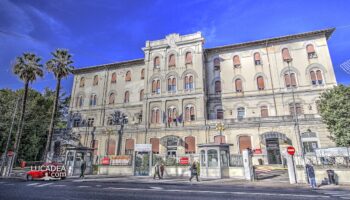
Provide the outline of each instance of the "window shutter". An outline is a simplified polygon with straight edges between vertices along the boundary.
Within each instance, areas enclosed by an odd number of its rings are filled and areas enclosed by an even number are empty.
[[[158,108],[156,111],[156,123],[160,123],[160,111]]]
[[[220,93],[221,91],[221,82],[220,81],[216,81],[215,84],[215,91],[216,93]]]
[[[129,70],[126,74],[125,81],[131,81],[131,73]]]
[[[160,90],[160,80],[157,80],[157,90]]]
[[[125,146],[125,150],[134,150],[134,139],[126,139]]]
[[[176,84],[176,79],[174,77],[172,80],[172,84],[175,88]]]
[[[160,66],[160,58],[158,57],[157,56],[154,60],[154,67],[156,67]]]
[[[188,107],[186,107],[185,112],[185,121],[190,121],[190,108]]]
[[[291,83],[292,86],[297,86],[296,81],[295,73],[291,73],[290,75]]]
[[[109,99],[109,104],[114,104],[115,102],[115,97],[114,93],[111,93]]]
[[[310,76],[312,83],[312,84],[316,84],[316,76],[314,71],[310,71]]]
[[[238,66],[242,63],[240,63],[240,59],[238,55],[235,55],[233,58],[233,59],[234,66]]]
[[[145,69],[142,69],[141,72],[141,79],[145,79],[144,78]]]
[[[114,139],[110,139],[109,142],[107,139],[108,145],[108,149],[107,154],[110,155],[115,155],[115,151],[116,143]]]
[[[190,76],[189,79],[189,83],[193,83],[193,76]]]
[[[242,92],[243,91],[242,88],[242,83],[241,79],[236,79],[235,82],[236,92]]]
[[[254,55],[254,60],[256,61],[260,61],[261,60],[260,53],[256,52]]]
[[[175,55],[173,54],[171,54],[169,58],[169,67],[174,66],[176,66],[175,59]]]
[[[93,85],[98,85],[98,75],[95,75],[94,78]]]
[[[265,118],[263,117],[268,117],[268,110],[267,106],[261,106],[261,117],[262,117]]]
[[[290,87],[291,83],[290,77],[289,74],[285,74],[284,76],[285,82],[286,87]]]
[[[112,74],[111,83],[116,83],[116,73],[114,71]]]
[[[141,102],[144,98],[144,90],[143,88],[140,92],[140,100]]]
[[[186,55],[185,63],[188,64],[192,64],[192,53],[191,52],[187,52]]]
[[[152,83],[152,93],[156,93],[157,84],[156,80],[153,80]]]
[[[220,59],[219,58],[215,58],[214,61],[214,67],[220,67]]]
[[[262,76],[259,76],[257,79],[258,89],[260,90],[264,90],[264,80]]]
[[[290,61],[291,59],[291,58],[288,48],[284,48],[282,51],[282,56],[284,61]]]
[[[251,142],[251,138],[248,136],[240,136],[239,139],[239,145],[240,153],[242,153],[242,151],[248,148],[251,149],[252,147]]]
[[[151,137],[150,142],[152,146],[152,152],[158,154],[159,152],[159,148],[160,140],[157,138],[152,138]]]
[[[195,138],[193,136],[189,136],[185,138],[185,152],[188,153],[195,153]]]
[[[307,49],[307,53],[315,53],[315,50],[313,45],[312,44],[308,44],[306,48]]]
[[[317,70],[316,72],[317,80],[319,81],[322,80],[320,81],[324,80],[322,78],[322,74],[320,70]]]

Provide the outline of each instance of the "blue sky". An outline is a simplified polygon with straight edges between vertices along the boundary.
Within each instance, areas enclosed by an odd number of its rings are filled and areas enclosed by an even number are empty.
[[[136,1],[128,0],[106,0],[102,1],[88,0],[61,0],[57,1],[39,0],[26,0],[20,1],[0,0],[0,88],[8,88],[17,89],[23,87],[23,83],[16,78],[11,72],[11,65],[16,57],[26,51],[35,52],[46,62],[50,57],[50,52],[57,48],[67,48],[73,55],[74,64],[76,68],[144,57],[142,49],[146,40],[160,39],[171,33],[186,34],[201,31],[206,39],[205,47],[210,47],[273,37],[333,27],[338,28],[329,41],[329,47],[338,83],[350,85],[350,76],[339,66],[350,59],[350,1],[306,0],[282,1],[278,0],[272,1],[253,1],[193,0],[162,1],[158,0],[140,0]],[[45,78],[40,79],[30,86],[42,92],[46,86],[54,89],[55,81],[51,74],[45,74]],[[72,86],[72,76],[63,81],[63,89],[69,93]]]

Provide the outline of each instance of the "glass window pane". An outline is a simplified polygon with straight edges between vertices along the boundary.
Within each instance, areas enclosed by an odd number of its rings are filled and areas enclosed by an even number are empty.
[[[213,149],[209,150],[208,151],[208,166],[211,167],[218,167],[218,159],[217,150]]]

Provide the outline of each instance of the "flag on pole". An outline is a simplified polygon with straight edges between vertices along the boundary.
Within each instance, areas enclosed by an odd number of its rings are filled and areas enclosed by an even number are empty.
[[[177,118],[178,123],[182,123],[183,119],[183,114],[180,114]]]

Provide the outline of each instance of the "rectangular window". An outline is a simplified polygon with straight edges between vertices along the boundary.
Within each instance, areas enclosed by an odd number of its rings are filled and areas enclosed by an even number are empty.
[[[217,119],[223,119],[224,118],[224,114],[223,110],[219,109],[218,111],[217,109]]]
[[[89,118],[88,121],[88,126],[91,127],[94,125],[94,118]]]
[[[305,154],[306,153],[311,153],[315,152],[315,149],[318,148],[318,143],[315,141],[306,141],[308,142],[303,142],[303,146]]]
[[[74,119],[73,123],[73,127],[79,127],[80,125],[81,120],[79,119]]]

